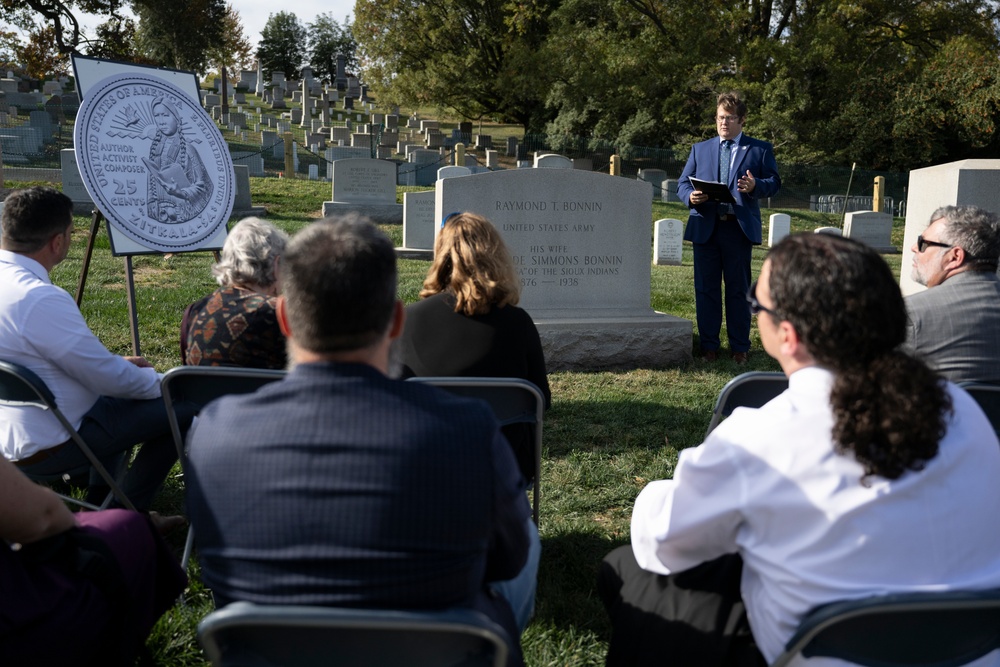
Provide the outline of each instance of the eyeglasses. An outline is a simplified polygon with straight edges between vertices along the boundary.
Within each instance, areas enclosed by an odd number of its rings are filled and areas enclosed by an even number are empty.
[[[730,115],[726,115],[724,116],[716,116],[716,120],[719,122],[725,122],[723,121],[734,123],[738,122],[741,118],[740,116]]]
[[[947,248],[955,247],[951,244],[948,244],[935,241],[926,240],[921,234],[917,240],[917,247],[919,253],[923,253],[928,246],[933,246]]]
[[[777,312],[762,305],[756,296],[757,281],[754,281],[751,285],[746,295],[746,300],[750,308],[751,314],[757,315],[761,312],[765,312],[775,317],[778,317]]]

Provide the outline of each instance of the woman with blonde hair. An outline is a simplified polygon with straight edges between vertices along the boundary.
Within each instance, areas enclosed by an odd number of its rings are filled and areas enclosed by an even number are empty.
[[[548,408],[551,398],[539,335],[531,317],[519,307],[520,283],[511,255],[498,231],[486,218],[466,212],[449,216],[440,231],[435,246],[435,256],[420,293],[421,300],[408,306],[400,348],[404,377],[419,376],[514,377],[531,381],[542,391]],[[514,424],[503,429],[512,446],[525,479],[532,480],[534,473],[534,453],[528,424]]]

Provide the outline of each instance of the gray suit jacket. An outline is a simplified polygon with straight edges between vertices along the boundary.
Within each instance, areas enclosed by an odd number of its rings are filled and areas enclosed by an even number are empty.
[[[910,321],[907,344],[912,350],[943,376],[954,382],[974,381],[1000,384],[1000,280],[995,273],[967,271],[953,276],[939,285],[906,298]]]

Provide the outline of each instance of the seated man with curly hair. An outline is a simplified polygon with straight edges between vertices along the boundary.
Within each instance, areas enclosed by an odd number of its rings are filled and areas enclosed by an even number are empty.
[[[808,234],[790,236],[773,248],[747,298],[758,319],[762,345],[788,375],[789,389],[759,409],[738,409],[699,446],[681,452],[672,480],[653,481],[638,495],[631,519],[631,543],[606,557],[599,584],[614,627],[607,664],[743,665],[774,661],[809,610],[829,602],[902,592],[990,589],[1000,587],[1000,445],[990,423],[972,398],[902,349],[907,329],[907,309],[890,269],[873,249],[841,237]],[[998,650],[973,664],[997,664]]]

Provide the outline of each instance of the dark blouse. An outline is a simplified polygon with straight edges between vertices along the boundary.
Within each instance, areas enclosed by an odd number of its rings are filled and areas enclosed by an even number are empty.
[[[427,376],[504,377],[522,378],[531,381],[542,391],[547,409],[551,402],[551,392],[548,384],[543,351],[537,329],[527,312],[515,306],[494,307],[484,315],[467,316],[454,310],[455,298],[450,292],[443,292],[407,306],[405,324],[399,347],[403,368],[403,377]],[[514,424],[504,428],[504,432],[513,447],[525,479],[530,480],[534,473],[534,456],[529,424]]]
[[[218,366],[236,366],[254,368],[284,369],[286,365],[286,340],[279,327],[276,314],[276,298],[238,287],[224,287],[188,307],[181,325],[181,354],[185,365]]]

